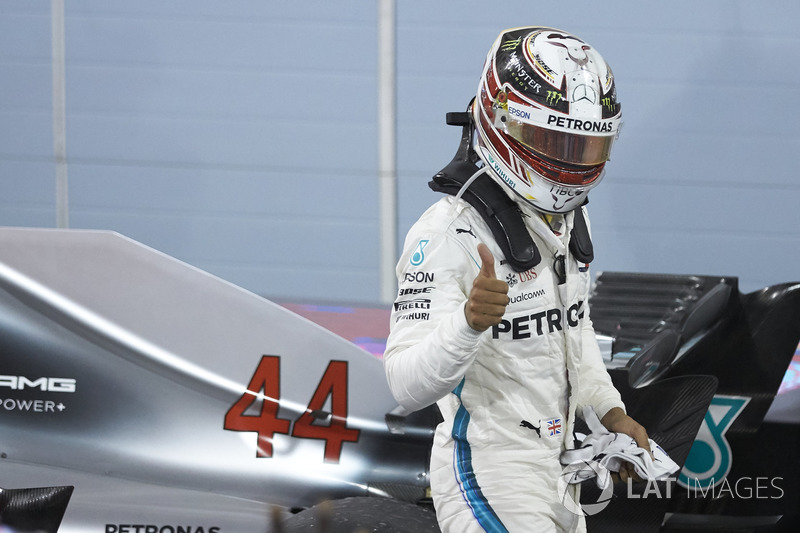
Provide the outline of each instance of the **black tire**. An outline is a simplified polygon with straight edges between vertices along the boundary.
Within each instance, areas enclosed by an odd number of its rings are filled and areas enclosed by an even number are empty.
[[[440,533],[435,514],[431,508],[387,498],[375,497],[352,497],[339,500],[327,501],[298,513],[286,519],[283,524],[283,533],[317,532],[322,533]]]

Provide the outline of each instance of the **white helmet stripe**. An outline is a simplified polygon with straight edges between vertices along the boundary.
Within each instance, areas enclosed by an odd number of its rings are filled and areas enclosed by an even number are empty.
[[[620,114],[609,119],[584,120],[553,113],[552,111],[525,105],[509,100],[507,104],[509,117],[523,123],[538,126],[546,126],[547,128],[572,133],[578,132],[585,135],[612,136],[617,134],[621,120]]]

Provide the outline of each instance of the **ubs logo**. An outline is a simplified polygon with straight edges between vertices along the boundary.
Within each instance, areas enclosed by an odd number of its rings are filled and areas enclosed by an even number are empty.
[[[506,282],[510,287],[514,287],[518,283],[523,283],[537,279],[538,275],[534,268],[526,271],[517,273],[512,273],[508,274],[506,278]]]

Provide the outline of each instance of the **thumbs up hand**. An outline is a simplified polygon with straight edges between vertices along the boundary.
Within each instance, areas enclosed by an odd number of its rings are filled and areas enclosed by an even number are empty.
[[[507,283],[496,278],[494,266],[495,262],[493,255],[485,244],[481,243],[478,247],[478,252],[482,263],[480,271],[474,280],[472,289],[465,307],[465,314],[469,326],[476,331],[484,331],[489,328],[500,323],[510,300],[507,295],[509,288]]]

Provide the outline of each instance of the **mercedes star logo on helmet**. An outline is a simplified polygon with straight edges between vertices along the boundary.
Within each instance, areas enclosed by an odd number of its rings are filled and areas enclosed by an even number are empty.
[[[572,96],[573,96],[572,101],[577,102],[582,100],[586,100],[593,104],[597,103],[597,94],[595,90],[591,87],[585,84],[581,84],[574,89]]]

